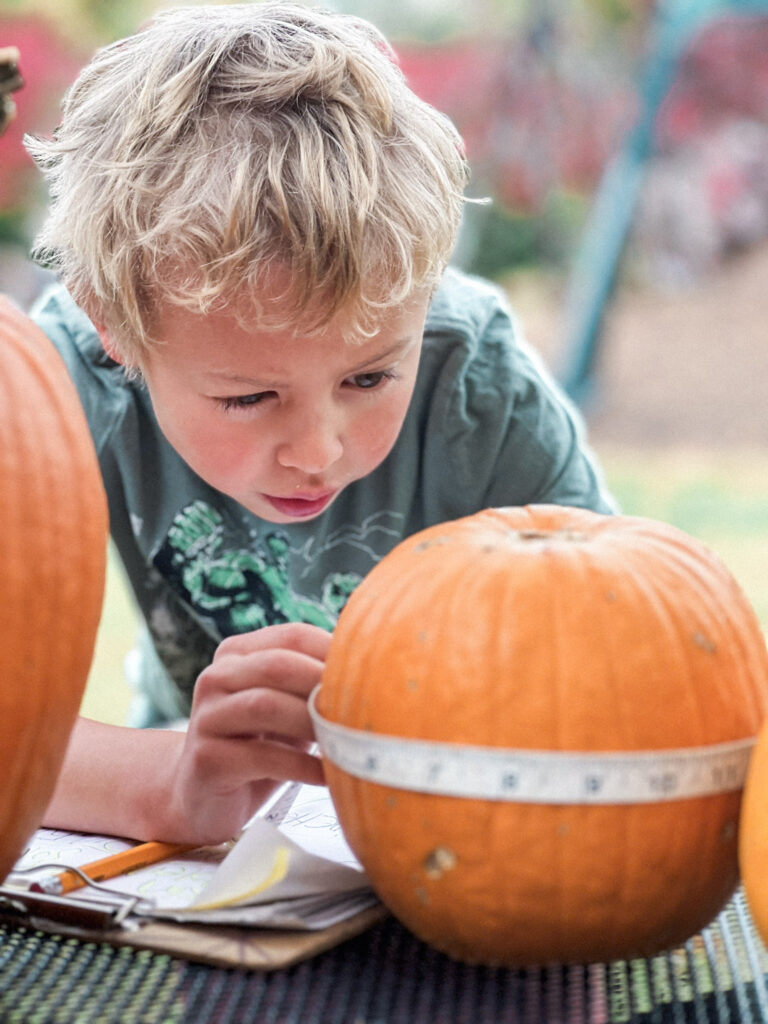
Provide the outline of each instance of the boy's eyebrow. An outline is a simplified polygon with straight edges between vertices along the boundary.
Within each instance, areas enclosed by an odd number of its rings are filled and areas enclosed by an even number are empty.
[[[399,354],[403,352],[413,344],[414,340],[413,336],[407,336],[398,340],[383,350],[368,357],[360,363],[347,369],[347,373],[352,374],[357,373],[365,368]],[[267,378],[259,379],[245,376],[225,370],[210,370],[210,376],[228,383],[268,388],[272,385],[276,386],[276,382]]]
[[[373,364],[378,363],[394,355],[400,354],[410,347],[415,339],[411,336],[406,336],[395,341],[392,345],[381,351],[373,355],[368,357],[360,363],[354,366],[349,368],[349,373],[354,373]]]

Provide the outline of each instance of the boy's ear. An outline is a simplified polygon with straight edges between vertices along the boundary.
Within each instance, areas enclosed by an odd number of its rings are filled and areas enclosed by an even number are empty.
[[[109,333],[104,325],[96,323],[95,326],[100,338],[103,347],[107,355],[116,363],[123,365],[124,361],[119,352],[118,348],[114,344]]]

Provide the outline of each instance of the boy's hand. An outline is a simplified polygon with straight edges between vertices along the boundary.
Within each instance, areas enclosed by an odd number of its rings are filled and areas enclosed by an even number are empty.
[[[198,677],[188,730],[178,758],[169,768],[168,791],[172,795],[168,809],[170,832],[184,842],[215,843],[233,838],[280,781],[292,779],[314,784],[324,782],[321,761],[307,752],[314,738],[306,700],[319,682],[331,637],[325,630],[306,624],[275,625],[225,640],[217,650],[212,664]]]
[[[331,638],[323,629],[305,624],[286,624],[269,627],[224,641],[218,649],[211,665],[198,678],[188,730],[185,734],[165,729],[139,729],[110,725],[80,717],[75,724],[66,757],[43,822],[47,827],[198,844],[218,843],[233,838],[280,782],[289,779],[318,784],[324,782],[321,761],[307,752],[314,738],[306,700],[320,679]]]

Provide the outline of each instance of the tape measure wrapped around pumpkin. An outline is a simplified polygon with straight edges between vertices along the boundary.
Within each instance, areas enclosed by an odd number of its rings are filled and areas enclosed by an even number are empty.
[[[757,618],[730,572],[708,548],[671,526],[651,520],[544,505],[490,510],[428,529],[402,542],[365,577],[340,616],[313,709],[328,782],[343,831],[383,901],[419,937],[460,960],[513,966],[647,956],[680,943],[705,926],[727,902],[737,884],[737,835],[741,790],[751,747],[768,705],[768,656]]]
[[[0,747],[4,774],[0,791],[0,880],[5,877],[32,831],[38,826],[52,794],[79,707],[91,662],[103,598],[107,534],[107,505],[96,456],[79,397],[56,350],[43,332],[4,298],[0,297],[0,624]]]

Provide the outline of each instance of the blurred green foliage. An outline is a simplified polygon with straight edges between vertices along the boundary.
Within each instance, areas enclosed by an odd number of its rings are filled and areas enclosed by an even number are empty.
[[[97,46],[134,31],[149,14],[162,5],[148,0],[81,0],[0,0],[0,14],[40,16],[48,20],[63,37],[69,39],[77,50],[85,52]],[[193,4],[196,0],[184,0]]]
[[[466,212],[468,239],[465,251],[459,250],[463,264],[479,275],[500,280],[511,272],[544,264],[551,270],[564,272],[571,260],[575,241],[585,220],[588,203],[586,197],[565,189],[550,192],[540,209],[529,212],[515,211],[495,201],[485,207],[468,207]]]

